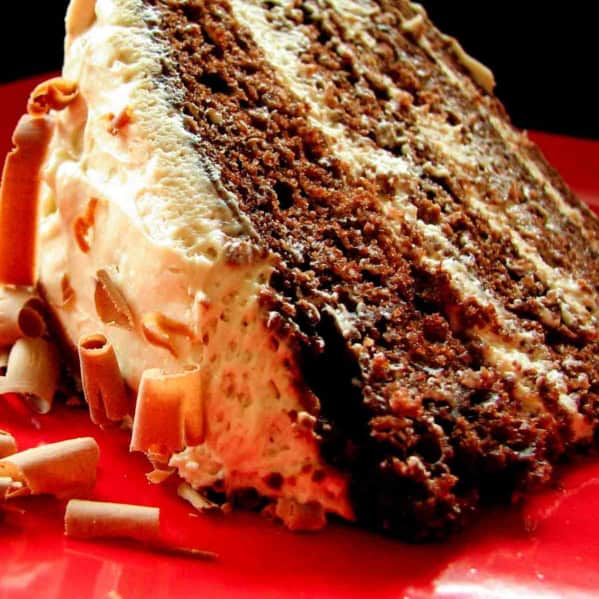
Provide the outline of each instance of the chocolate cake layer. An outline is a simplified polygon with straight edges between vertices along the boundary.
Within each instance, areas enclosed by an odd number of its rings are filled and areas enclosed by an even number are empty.
[[[212,176],[236,201],[251,225],[247,239],[274,258],[276,267],[261,297],[262,318],[271,333],[291,346],[302,377],[319,401],[308,408],[316,418],[322,457],[349,477],[350,496],[359,521],[408,538],[443,537],[486,498],[509,497],[514,490],[546,483],[553,463],[570,447],[591,442],[596,427],[598,394],[597,319],[599,224],[571,193],[527,138],[513,129],[499,102],[491,95],[489,73],[433,27],[421,9],[407,2],[288,2],[144,0],[159,18],[147,24],[153,35],[170,49],[159,78],[175,90],[172,107],[184,113],[199,155],[216,168]]]

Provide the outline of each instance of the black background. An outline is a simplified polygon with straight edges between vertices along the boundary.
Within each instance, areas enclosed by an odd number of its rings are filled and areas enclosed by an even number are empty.
[[[558,3],[539,0],[424,0],[424,4],[439,27],[446,32],[458,36],[466,50],[492,68],[498,82],[497,92],[518,126],[599,139],[599,95],[596,90],[599,68],[597,64],[599,35],[594,15],[596,0],[572,0]],[[12,0],[1,2],[0,18],[0,81],[8,81],[29,75],[59,70],[62,59],[63,18],[68,0],[39,0],[32,2]]]

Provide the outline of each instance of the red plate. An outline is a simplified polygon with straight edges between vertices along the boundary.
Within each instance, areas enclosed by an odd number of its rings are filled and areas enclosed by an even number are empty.
[[[517,597],[598,596],[599,587],[599,458],[581,458],[563,469],[559,487],[528,499],[523,506],[486,511],[473,526],[447,543],[430,546],[409,546],[337,522],[315,535],[292,534],[254,514],[240,513],[219,517],[197,515],[175,496],[172,485],[154,486],[147,483],[144,474],[149,468],[144,458],[127,453],[127,434],[118,430],[102,431],[92,425],[84,411],[60,406],[49,416],[31,416],[17,401],[0,402],[0,427],[13,431],[22,448],[81,435],[94,435],[102,449],[95,498],[161,506],[163,533],[178,544],[214,550],[220,556],[217,562],[205,563],[186,558],[158,555],[126,543],[95,544],[65,539],[62,533],[63,505],[49,498],[26,500],[27,514],[0,528],[0,599],[108,598],[113,590],[124,599],[155,597],[183,598],[312,597],[350,598],[374,595],[379,599],[405,597]],[[599,208],[599,143],[540,134],[533,134],[553,162],[582,197]],[[26,95],[35,82],[27,81],[0,87],[3,110],[0,120],[0,152],[7,150],[9,134],[24,107]]]

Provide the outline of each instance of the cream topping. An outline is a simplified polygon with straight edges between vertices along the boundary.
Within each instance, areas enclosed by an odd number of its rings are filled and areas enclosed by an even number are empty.
[[[293,418],[303,409],[302,394],[286,364],[292,360],[288,346],[271,338],[257,299],[273,268],[269,259],[252,257],[249,224],[239,215],[234,198],[223,193],[215,166],[200,158],[195,148],[197,139],[186,131],[181,115],[170,105],[177,92],[159,76],[168,51],[147,28],[159,19],[139,0],[77,0],[69,6],[64,76],[79,83],[80,99],[63,112],[54,114],[56,129],[44,170],[44,217],[41,228],[41,281],[51,305],[73,343],[85,334],[103,333],[112,344],[127,383],[136,388],[144,370],[155,367],[174,374],[191,363],[200,366],[206,427],[205,443],[171,458],[183,477],[197,487],[214,481],[215,472],[224,473],[228,490],[251,486],[266,496],[319,502],[326,510],[352,517],[346,494],[346,480],[322,463],[314,433],[299,426]],[[104,270],[125,299],[134,320],[132,328],[101,321],[96,305],[97,271]],[[160,313],[188,328],[193,335],[173,335],[171,351],[146,339],[141,326],[145,315]],[[84,247],[77,243],[73,223],[88,211],[92,197],[96,200]],[[227,254],[235,247],[251,256],[247,264],[235,265],[227,261]],[[131,118],[117,131],[111,130],[111,122],[126,109]],[[75,297],[66,306],[62,294],[65,276]],[[269,474],[281,474],[281,485],[267,484]],[[325,475],[315,482],[311,475],[317,469]]]

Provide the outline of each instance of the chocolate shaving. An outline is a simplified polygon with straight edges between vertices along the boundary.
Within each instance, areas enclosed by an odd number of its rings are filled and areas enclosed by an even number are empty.
[[[101,426],[114,422],[121,422],[130,413],[129,399],[113,347],[104,335],[100,334],[86,335],[79,340],[78,351],[80,360],[82,384],[85,398],[89,406],[91,421]]]
[[[62,305],[63,308],[68,309],[72,306],[75,301],[75,292],[71,284],[69,275],[66,272],[61,279]]]
[[[95,212],[98,202],[97,198],[91,198],[88,203],[84,214],[75,219],[73,226],[75,241],[82,252],[87,253],[91,250],[90,238],[90,231],[95,223]]]
[[[6,431],[0,430],[0,459],[12,455],[18,451],[17,444],[15,438],[10,433]]]
[[[154,458],[158,464],[164,464],[172,453],[181,450],[187,445],[200,443],[204,437],[203,411],[200,370],[196,367],[190,367],[177,374],[168,374],[158,369],[149,369],[144,371],[139,388],[135,411],[130,451],[144,451]]]
[[[37,266],[39,207],[39,190],[41,178],[41,168],[55,124],[48,118],[33,118],[26,114],[19,121],[13,135],[14,149],[8,153],[5,160],[0,191],[0,279],[0,283],[27,286],[33,286],[37,278]]]
[[[186,325],[167,316],[161,313],[155,312],[144,314],[142,318],[142,331],[147,341],[152,344],[163,348],[169,351],[172,355],[176,357],[176,351],[172,336],[183,336],[190,339],[193,338],[193,333]]]
[[[122,130],[132,122],[133,118],[133,111],[130,106],[126,106],[124,109],[119,112],[116,116],[112,114],[109,116],[110,120],[108,130],[111,135],[115,136],[119,134]]]
[[[68,503],[65,513],[65,535],[69,537],[83,540],[98,539],[111,539],[115,538],[139,541],[146,544],[147,548],[153,552],[174,555],[202,560],[214,560],[219,556],[215,553],[195,548],[173,545],[164,541],[160,536],[160,508],[128,504],[88,501],[73,499]]]
[[[38,85],[31,94],[27,106],[28,113],[34,117],[39,117],[45,115],[51,110],[55,110],[59,111],[64,109],[76,99],[78,95],[78,87],[76,83],[65,79],[61,77],[57,77],[46,81]]]
[[[106,269],[99,269],[96,274],[97,280],[94,298],[96,311],[103,323],[118,326],[129,329],[133,328],[134,320],[133,314],[123,294],[113,281]]]
[[[178,486],[177,495],[186,501],[191,505],[199,512],[205,514],[222,514],[223,512],[222,506],[211,501],[187,483],[183,482]]]
[[[162,544],[151,545],[150,549],[155,552],[170,555],[192,558],[202,561],[214,561],[220,557],[217,553],[209,551],[186,547],[169,545],[164,543]]]
[[[65,516],[65,534],[69,537],[81,539],[116,538],[130,539],[148,543],[159,543],[160,515],[160,508],[126,504],[72,499],[67,505]]]
[[[40,299],[28,288],[9,286],[1,286],[0,291],[0,347],[12,346],[20,337],[39,337],[45,332],[46,328],[42,315],[43,305]]]
[[[7,494],[8,498],[24,495],[52,494],[59,498],[68,498],[89,492],[95,484],[97,463],[99,458],[99,448],[94,438],[84,437],[44,445],[16,453],[0,460],[0,477],[7,477],[23,485],[17,488],[14,484]]]
[[[14,488],[15,482],[11,477],[0,476],[0,501],[5,501],[10,492],[14,492],[15,486]]]
[[[13,393],[21,395],[31,408],[40,413],[44,414],[50,411],[58,385],[59,371],[60,373],[58,353],[54,345],[41,338],[21,338],[13,346],[9,354],[5,377],[0,377],[0,394]]]
[[[168,469],[157,468],[146,474],[147,480],[153,484],[161,484],[171,476],[175,471],[175,469]]]

